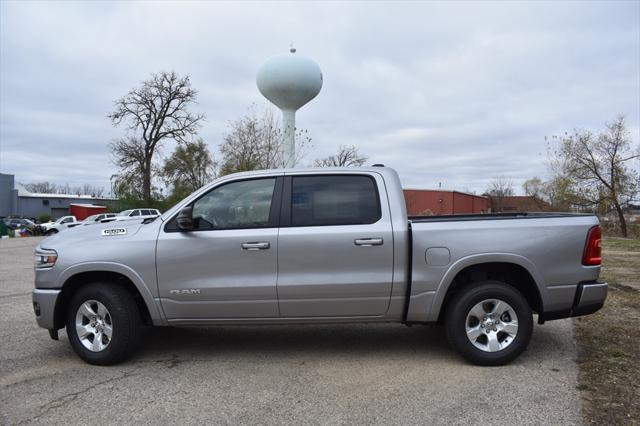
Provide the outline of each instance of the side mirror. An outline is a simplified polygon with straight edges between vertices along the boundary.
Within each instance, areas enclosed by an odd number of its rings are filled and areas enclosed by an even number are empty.
[[[183,208],[178,215],[176,219],[176,223],[178,228],[182,231],[189,231],[193,230],[194,226],[192,215],[192,211],[193,207],[190,205]]]

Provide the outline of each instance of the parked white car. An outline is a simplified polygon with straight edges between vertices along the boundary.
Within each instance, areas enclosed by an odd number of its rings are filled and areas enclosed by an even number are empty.
[[[132,209],[123,211],[117,214],[112,220],[119,221],[133,220],[142,219],[154,218],[159,216],[162,214],[156,209],[152,209],[142,208],[140,209]],[[110,221],[108,220],[103,220],[103,222]]]
[[[69,228],[77,226],[82,222],[77,221],[76,216],[65,216],[58,219],[54,222],[49,222],[41,224],[40,225],[44,230],[45,235],[52,235]]]

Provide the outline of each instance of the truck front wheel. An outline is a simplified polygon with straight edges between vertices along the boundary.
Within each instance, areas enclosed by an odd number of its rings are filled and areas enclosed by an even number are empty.
[[[454,296],[446,311],[445,324],[448,339],[454,348],[466,359],[474,364],[488,366],[504,365],[517,357],[527,346],[530,340],[533,328],[532,311],[527,301],[521,293],[508,284],[497,281],[484,281],[474,283],[460,291]]]
[[[140,315],[139,310],[131,295],[123,288],[117,284],[107,283],[93,283],[80,287],[72,297],[68,307],[66,322],[66,328],[70,343],[74,351],[87,363],[99,365],[112,365],[124,360],[134,349],[139,339],[140,327]]]

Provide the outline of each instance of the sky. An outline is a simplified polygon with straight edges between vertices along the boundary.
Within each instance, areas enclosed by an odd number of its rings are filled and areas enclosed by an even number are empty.
[[[547,177],[545,137],[577,129],[599,130],[619,114],[625,114],[634,143],[640,142],[640,1],[430,2],[226,2],[188,1],[138,2],[22,1],[4,0],[0,2],[0,172],[15,174],[18,182],[48,181],[75,186],[87,183],[108,188],[110,176],[118,171],[111,161],[107,143],[124,135],[126,129],[112,126],[107,117],[115,101],[155,72],[169,69],[190,77],[199,99],[191,110],[207,115],[199,133],[215,155],[230,122],[244,116],[254,104],[258,110],[272,107],[257,90],[255,80],[258,68],[270,55],[286,53],[293,42],[299,54],[313,58],[322,68],[324,83],[320,95],[297,112],[297,126],[309,130],[313,146],[302,163],[334,153],[340,145],[355,145],[370,158],[367,164],[382,163],[398,171],[406,188],[446,188],[481,193],[497,175],[511,179],[517,192],[528,177]],[[168,156],[175,145],[167,143],[160,154]]]

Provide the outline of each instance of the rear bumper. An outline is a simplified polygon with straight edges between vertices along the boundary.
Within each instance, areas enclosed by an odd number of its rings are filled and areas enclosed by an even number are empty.
[[[51,289],[34,289],[32,293],[32,298],[34,311],[38,325],[49,330],[54,330],[54,321],[55,307],[61,290]]]
[[[539,316],[538,323],[544,323],[544,321],[578,316],[587,315],[596,312],[602,307],[607,296],[608,288],[608,283],[604,282],[586,282],[578,284],[573,303],[571,308],[558,311],[545,312]]]
[[[602,307],[607,296],[608,288],[608,283],[604,282],[597,282],[599,283],[581,284],[579,285],[576,293],[576,302],[572,310],[572,316],[579,316],[594,313]]]

